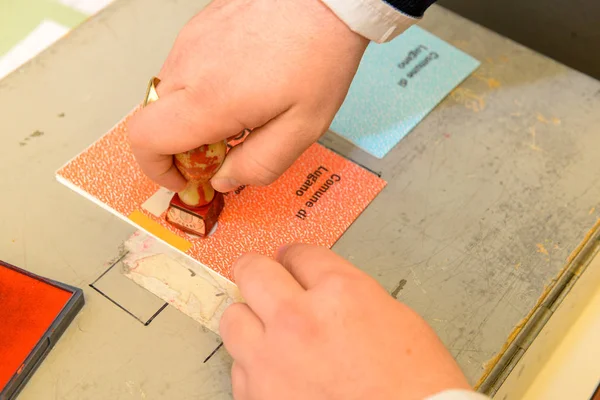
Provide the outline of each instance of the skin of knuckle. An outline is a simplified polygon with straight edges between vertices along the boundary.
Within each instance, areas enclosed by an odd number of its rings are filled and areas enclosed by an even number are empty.
[[[273,168],[254,158],[252,158],[252,163],[248,166],[250,174],[254,177],[254,184],[262,186],[268,185],[274,182],[280,175],[278,171]]]
[[[281,302],[277,308],[275,321],[276,321],[278,329],[297,338],[300,342],[310,342],[317,336],[318,326],[316,319],[311,316],[302,306],[295,302],[288,301],[286,302]]]
[[[193,76],[185,86],[185,93],[190,104],[194,104],[198,107],[206,108],[211,106],[211,104],[218,104],[223,103],[224,98],[227,94],[221,81],[215,77],[213,71],[205,69],[199,71],[196,69],[187,74]]]
[[[308,143],[312,143],[319,139],[322,135],[330,127],[331,119],[328,123],[324,122],[328,119],[322,115],[322,112],[305,108],[303,106],[294,117],[294,128],[289,130],[287,134],[297,139],[297,146],[302,146]]]
[[[314,142],[320,139],[327,131],[331,125],[334,115],[335,117],[335,112],[331,113],[327,113],[323,114],[316,118],[313,122],[314,126],[310,132],[306,135]]]
[[[241,368],[239,364],[234,362],[232,365],[231,372],[231,376],[232,386],[236,388],[241,389],[240,386],[242,385],[244,377],[244,372],[242,368]]]
[[[236,322],[238,313],[239,305],[238,303],[234,303],[227,308],[223,313],[219,323],[219,329],[222,335],[228,337],[231,332],[235,330],[231,328],[236,327]]]
[[[283,255],[280,256],[280,262],[283,264],[288,266],[288,269],[295,270],[301,269],[304,265],[305,254],[302,249],[295,244],[288,246],[284,251]]]
[[[327,287],[329,291],[333,292],[338,294],[353,290],[356,286],[355,280],[347,274],[342,273],[338,272],[329,272],[323,276],[322,280],[322,284]]]
[[[264,171],[261,171],[255,174],[256,178],[256,184],[257,184],[261,186],[266,186],[274,182],[279,176],[280,175]]]
[[[177,35],[174,42],[173,49],[170,55],[171,57],[175,52],[177,56],[185,56],[186,51],[189,55],[189,51],[196,47],[197,40],[198,34],[197,29],[195,25],[192,20],[181,29]]]
[[[143,148],[145,143],[147,142],[147,138],[145,138],[143,129],[141,128],[140,123],[139,116],[134,116],[128,121],[126,125],[127,129],[127,137],[131,147],[135,149]]]
[[[388,296],[387,292],[373,279],[365,275],[352,272],[335,272],[327,275],[322,282],[326,293],[330,293],[332,297],[336,299],[335,304],[344,304],[350,307],[362,307],[364,304],[362,299],[367,298],[379,297],[379,295]]]
[[[248,274],[248,270],[255,266],[259,261],[261,257],[253,253],[249,253],[242,256],[234,263],[233,268],[234,276],[236,281],[241,281],[246,280],[248,276],[250,277],[253,275]]]
[[[248,399],[247,384],[248,386],[246,371],[241,367],[239,363],[234,361],[232,365],[231,372],[231,383],[234,399],[239,400],[244,400]]]
[[[317,141],[330,127],[333,120],[341,104],[334,103],[332,106],[331,99],[328,97],[321,99],[314,99],[312,95],[307,95],[307,98],[313,98],[311,102],[303,105],[299,110],[296,116],[301,122],[298,134],[303,136],[313,141]]]

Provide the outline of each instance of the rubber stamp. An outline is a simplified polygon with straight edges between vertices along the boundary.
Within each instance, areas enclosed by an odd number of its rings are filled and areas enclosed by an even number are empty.
[[[215,226],[219,216],[224,206],[224,198],[223,194],[215,191],[210,184],[210,180],[215,174],[223,163],[227,152],[227,145],[226,140],[211,144],[203,145],[194,149],[174,156],[174,163],[176,167],[188,182],[186,188],[173,196],[166,213],[166,220],[174,226],[186,232],[202,237],[207,236]],[[159,100],[156,88],[160,80],[154,77],[149,83],[145,99],[144,106]]]

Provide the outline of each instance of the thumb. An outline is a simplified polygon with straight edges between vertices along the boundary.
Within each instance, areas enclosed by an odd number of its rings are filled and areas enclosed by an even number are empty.
[[[223,165],[212,179],[211,183],[215,190],[222,192],[228,192],[241,185],[252,185],[263,186],[271,183],[281,176],[308,147],[318,139],[322,132],[301,124],[298,118],[287,112],[270,121],[261,127],[253,130],[245,141],[231,149],[227,156]]]
[[[128,137],[132,152],[142,170],[147,176],[160,185],[175,191],[182,190],[187,182],[174,165],[172,155],[193,149],[199,146],[220,141],[238,132],[243,129],[239,122],[231,118],[228,107],[216,101],[211,102],[211,98],[203,93],[198,94],[190,89],[182,89],[164,94],[159,92],[160,98],[137,112],[127,122]],[[162,81],[157,90],[161,89]]]

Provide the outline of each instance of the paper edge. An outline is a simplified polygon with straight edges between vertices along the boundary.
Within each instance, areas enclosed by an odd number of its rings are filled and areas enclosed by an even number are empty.
[[[62,176],[57,174],[56,177],[57,181],[94,204],[99,207],[139,230],[144,232],[153,238],[163,243],[172,249],[186,257],[193,262],[208,270],[209,273],[212,272],[217,274],[233,285],[237,285],[228,278],[189,255],[164,240],[157,237],[122,214],[107,206],[98,199],[86,192],[70,181]]]

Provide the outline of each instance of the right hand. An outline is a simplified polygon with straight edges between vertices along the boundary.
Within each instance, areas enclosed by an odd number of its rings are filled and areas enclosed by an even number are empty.
[[[231,305],[224,313],[220,325],[220,332],[226,348],[234,359],[232,370],[232,384],[235,400],[350,400],[357,399],[396,400],[420,400],[448,389],[469,389],[466,379],[449,353],[426,322],[405,305],[395,300],[372,278],[326,248],[304,245],[293,245],[279,251],[276,261],[260,255],[245,255],[234,266],[234,278],[247,304],[239,303]]]
[[[187,183],[174,166],[172,155],[234,136],[247,128],[253,130],[245,142],[232,150],[211,182],[215,189],[223,192],[231,190],[242,184],[265,185],[274,181],[313,143],[327,130],[344,99],[368,42],[365,38],[353,32],[319,0],[215,0],[183,28],[158,76],[162,80],[157,89],[160,100],[147,106],[129,120],[128,129],[132,150],[143,171],[154,181],[174,191],[181,191]]]

